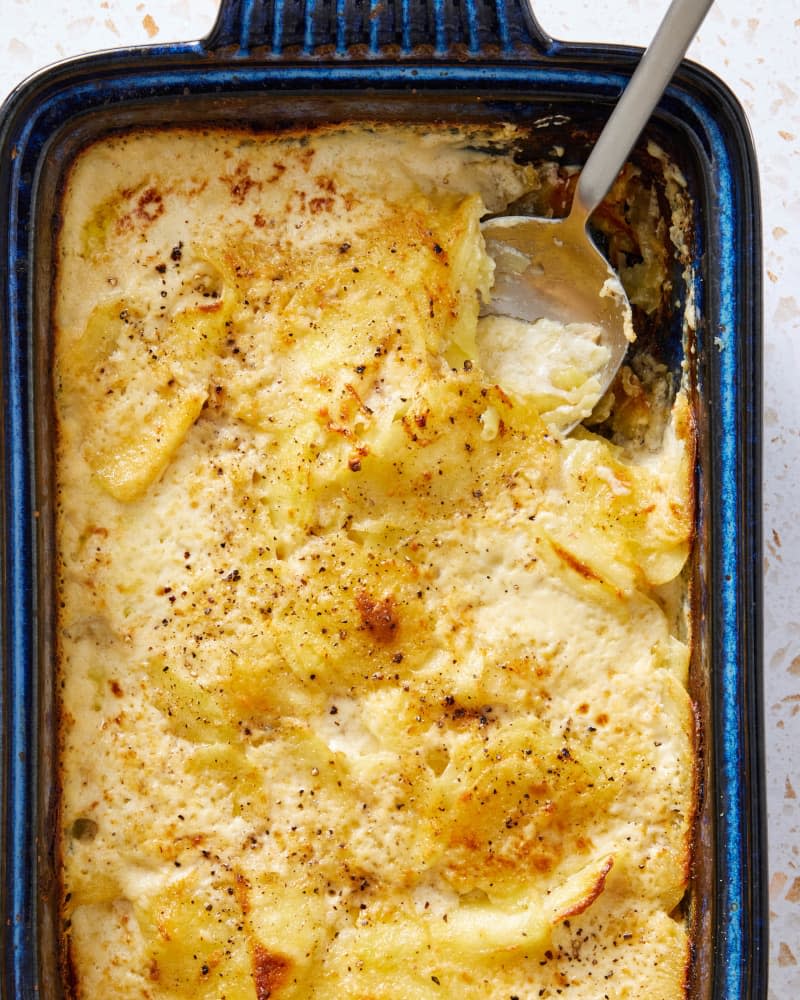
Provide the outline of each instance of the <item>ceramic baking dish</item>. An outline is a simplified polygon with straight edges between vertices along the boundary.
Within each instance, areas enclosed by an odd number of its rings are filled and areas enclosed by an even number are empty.
[[[54,823],[55,783],[53,524],[49,317],[53,244],[63,172],[78,148],[106,132],[128,126],[213,122],[265,126],[345,120],[514,122],[532,129],[532,158],[557,155],[567,164],[581,164],[641,53],[631,48],[563,44],[546,36],[520,0],[336,0],[224,0],[212,34],[201,42],[115,51],[59,64],[23,84],[6,103],[0,122],[0,328],[2,332],[2,567],[2,929],[0,995],[11,1000],[63,997],[58,961],[59,937]],[[690,995],[697,1000],[752,1000],[766,996],[766,856],[761,723],[761,565],[760,498],[761,259],[759,205],[755,159],[743,112],[724,85],[698,66],[683,64],[633,156],[654,139],[681,168],[693,202],[691,275],[678,287],[683,300],[693,297],[698,321],[687,345],[679,321],[655,331],[659,352],[677,371],[684,365],[698,423],[697,541],[691,570],[696,633],[691,683],[701,731],[701,796],[689,906],[695,939]]]

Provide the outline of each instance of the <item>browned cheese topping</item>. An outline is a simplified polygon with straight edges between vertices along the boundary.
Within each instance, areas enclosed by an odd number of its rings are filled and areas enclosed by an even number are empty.
[[[537,408],[539,385],[497,384],[488,340],[482,337],[478,305],[491,294],[493,266],[480,237],[479,219],[541,189],[540,173],[493,149],[515,143],[511,131],[354,127],[270,134],[198,129],[118,135],[80,153],[65,186],[54,309],[59,565],[60,803],[65,965],[76,1000],[349,1000],[678,998],[684,996],[689,940],[681,905],[688,879],[695,773],[682,576],[692,532],[692,431],[686,400],[680,391],[662,412],[658,442],[624,447],[581,427],[566,439],[548,429]]]

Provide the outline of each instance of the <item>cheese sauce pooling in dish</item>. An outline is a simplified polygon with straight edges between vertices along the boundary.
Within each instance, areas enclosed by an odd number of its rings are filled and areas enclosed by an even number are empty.
[[[582,427],[566,440],[553,432],[547,413],[572,401],[584,407],[597,346],[584,330],[573,353],[549,369],[519,354],[510,331],[479,326],[479,303],[491,295],[493,264],[482,244],[479,220],[540,187],[537,171],[493,150],[512,133],[351,126],[267,135],[220,130],[137,132],[101,140],[78,155],[65,186],[54,299],[60,715],[60,821],[65,973],[73,999],[197,1000],[600,997],[683,998],[690,942],[681,906],[687,883],[695,799],[693,716],[686,686],[689,651],[677,593],[692,534],[692,431],[686,399],[678,392],[657,447],[624,448]]]

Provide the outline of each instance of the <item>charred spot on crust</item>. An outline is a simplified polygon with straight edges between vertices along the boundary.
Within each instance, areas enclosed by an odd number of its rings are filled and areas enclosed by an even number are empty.
[[[239,205],[243,204],[250,191],[254,188],[260,190],[264,187],[262,182],[254,179],[249,172],[250,163],[245,161],[239,163],[234,173],[228,177],[222,177],[221,179],[229,188],[232,200]]]
[[[267,1000],[284,984],[288,977],[291,964],[291,960],[283,955],[271,952],[261,944],[255,943],[253,950],[253,977],[257,1000]]]
[[[550,853],[540,852],[533,855],[530,860],[534,869],[538,872],[544,875],[548,874],[555,868],[556,860]]]
[[[356,597],[356,604],[362,620],[362,624],[379,642],[388,643],[394,639],[399,625],[399,620],[397,616],[395,599],[391,595],[376,601],[367,591],[361,591]]]
[[[462,723],[467,724],[477,723],[479,728],[486,727],[491,721],[492,708],[488,706],[480,708],[467,707],[458,703],[454,695],[447,695],[443,700],[443,706],[445,710],[443,714],[445,718],[456,724]]]
[[[593,569],[578,559],[570,552],[555,543],[551,542],[552,548],[562,561],[566,563],[571,568],[586,579],[602,582],[602,577],[597,574]]]
[[[150,187],[143,192],[138,199],[135,213],[137,217],[147,222],[153,222],[164,213],[163,199],[160,193],[154,188]]]
[[[585,912],[600,895],[604,891],[607,878],[613,867],[614,863],[614,859],[611,855],[604,863],[591,887],[582,899],[558,915],[557,920],[562,921],[580,915]]]
[[[310,199],[309,204],[310,211],[314,214],[318,214],[323,211],[330,212],[333,208],[335,204],[335,200],[333,197],[325,196],[321,196]]]

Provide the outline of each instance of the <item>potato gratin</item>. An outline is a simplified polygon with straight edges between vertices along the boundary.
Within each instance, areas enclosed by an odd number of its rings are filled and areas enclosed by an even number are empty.
[[[692,534],[692,431],[686,400],[678,392],[658,447],[626,448],[582,428],[564,440],[539,415],[550,389],[524,380],[538,369],[523,353],[512,385],[496,384],[513,365],[514,338],[482,337],[479,302],[490,294],[494,265],[484,250],[478,220],[541,186],[541,175],[462,130],[354,127],[271,134],[175,129],[109,137],[80,153],[65,185],[55,296],[62,886],[65,987],[72,1000],[300,1000],[683,998],[690,939],[681,905],[688,879],[695,792],[694,725],[686,688],[688,645],[679,583]],[[561,372],[558,399],[582,387]]]

